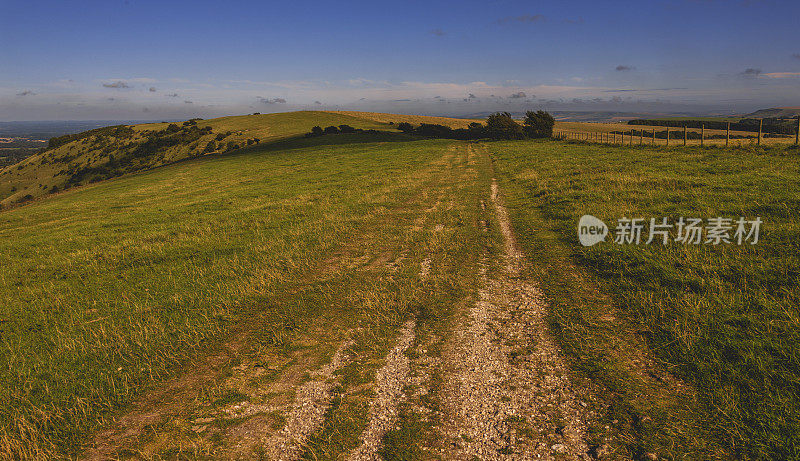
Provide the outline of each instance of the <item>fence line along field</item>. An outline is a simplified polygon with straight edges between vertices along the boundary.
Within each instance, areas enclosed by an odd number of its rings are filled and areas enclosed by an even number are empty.
[[[776,135],[771,133],[734,130],[726,129],[713,129],[666,126],[618,124],[612,123],[556,122],[555,136],[564,139],[600,143],[630,145],[699,146],[736,146],[741,147],[751,145],[779,145],[800,144],[800,119],[798,119],[798,127],[793,135]]]
[[[377,113],[311,111],[112,127],[54,139],[48,150],[1,170],[0,189],[5,207],[0,212],[0,459],[773,459],[800,459],[800,322],[796,313],[800,298],[800,150],[790,145],[654,148],[588,143],[559,139],[515,139],[533,131],[514,125],[514,140],[425,137],[424,131],[454,136],[453,130],[415,130],[413,125],[428,123],[464,130],[456,134],[487,133],[477,121]],[[610,224],[621,218],[760,218],[764,225],[757,245],[617,245],[611,241],[584,248],[576,241],[577,220],[588,213]],[[582,126],[598,137],[623,129],[622,124],[556,124],[556,134]]]

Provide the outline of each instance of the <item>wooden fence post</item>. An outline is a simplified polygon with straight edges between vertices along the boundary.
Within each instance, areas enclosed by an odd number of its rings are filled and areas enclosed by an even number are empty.
[[[704,123],[701,123],[701,147],[704,146]]]
[[[669,127],[667,127],[666,132],[666,145],[668,148],[669,144],[670,136],[670,132]]]
[[[726,137],[726,147],[730,146],[729,145],[730,139],[730,122],[727,122]]]
[[[686,146],[687,144],[687,129],[686,125],[684,125],[683,130],[683,145]]]
[[[800,144],[800,116],[798,116],[798,124],[796,133],[796,137],[795,144],[798,145]]]
[[[656,130],[654,127],[652,135],[652,145],[655,145],[656,139]]]
[[[640,144],[639,144],[640,146],[643,145],[643,134],[644,132],[642,128],[640,131]]]
[[[758,139],[757,144],[760,145],[761,145],[762,132],[763,120],[764,119],[760,119],[759,124]]]

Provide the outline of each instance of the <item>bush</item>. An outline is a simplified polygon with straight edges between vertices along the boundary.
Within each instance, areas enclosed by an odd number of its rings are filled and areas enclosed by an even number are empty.
[[[355,128],[345,124],[339,126],[339,129],[341,133],[353,133],[356,131]]]
[[[340,129],[335,126],[329,126],[324,129],[324,133],[327,134],[338,134]]]
[[[324,134],[325,133],[323,129],[319,126],[314,126],[311,130],[311,135],[316,136],[320,136]]]
[[[404,122],[402,122],[397,125],[397,129],[405,133],[408,133],[414,131],[414,127],[410,123]]]
[[[490,138],[498,140],[505,139],[520,139],[524,138],[524,133],[522,128],[517,122],[516,123],[508,112],[499,112],[489,116],[487,119],[486,130],[486,135]]]
[[[468,125],[468,139],[480,139],[486,137],[486,131],[484,126],[480,123],[476,122],[473,122]]]
[[[440,138],[453,138],[452,129],[446,126],[436,124],[432,124],[422,123],[418,128],[414,130],[414,133],[422,136]]]
[[[524,123],[525,134],[529,137],[534,138],[547,138],[552,137],[555,120],[553,116],[546,112],[540,110],[536,112],[527,111]]]

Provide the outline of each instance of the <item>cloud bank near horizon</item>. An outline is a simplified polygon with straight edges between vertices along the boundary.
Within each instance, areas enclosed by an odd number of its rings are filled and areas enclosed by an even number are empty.
[[[792,91],[800,80],[800,72],[765,72],[749,68],[739,74],[749,78],[736,80],[734,75],[719,77],[730,80],[725,87],[709,88],[672,87],[668,88],[615,88],[593,85],[584,78],[571,79],[568,83],[525,85],[515,82],[492,83],[479,81],[463,83],[441,82],[394,82],[355,78],[337,82],[325,81],[279,81],[233,80],[211,83],[190,81],[183,79],[121,78],[84,82],[61,80],[39,85],[29,85],[24,88],[0,88],[0,120],[183,118],[306,109],[344,109],[463,116],[501,110],[515,111],[538,108],[566,111],[665,112],[742,112],[773,105],[800,105],[800,100],[787,100],[784,95]],[[742,87],[749,92],[749,98],[742,98]],[[758,80],[758,86],[754,88],[752,80]]]

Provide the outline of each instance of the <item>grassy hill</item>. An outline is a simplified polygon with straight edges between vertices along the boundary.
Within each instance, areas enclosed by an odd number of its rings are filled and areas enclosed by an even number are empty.
[[[564,351],[580,371],[609,393],[593,433],[604,434],[609,426],[623,433],[617,442],[606,441],[621,458],[641,458],[648,452],[667,458],[705,459],[719,457],[790,459],[800,457],[800,373],[798,304],[800,181],[797,148],[674,148],[613,146],[545,140],[478,142],[421,139],[391,131],[398,121],[464,124],[470,121],[370,113],[299,112],[222,118],[183,125],[155,124],[115,127],[88,132],[3,172],[0,182],[9,204],[38,188],[36,201],[0,212],[0,458],[66,458],[79,456],[96,430],[114,424],[119,412],[187,370],[197,373],[194,393],[176,393],[176,403],[146,425],[121,457],[172,458],[219,458],[229,432],[258,417],[279,429],[287,415],[274,409],[345,341],[352,341],[353,362],[343,369],[339,396],[310,447],[322,457],[342,457],[352,449],[365,425],[375,376],[405,319],[416,316],[424,335],[447,339],[449,329],[481,291],[480,270],[497,270],[503,248],[499,223],[486,206],[496,177],[531,270],[519,275],[542,286],[549,304],[549,319]],[[759,245],[576,245],[575,224],[581,214],[594,214],[610,224],[622,217],[760,217],[764,223]],[[404,454],[442,421],[420,422],[425,416],[404,407],[399,429],[386,438],[387,447]],[[382,131],[301,138],[311,127],[342,124]],[[418,348],[432,381],[442,383],[435,365],[450,344]],[[261,407],[256,414],[228,417],[224,410],[245,400]],[[203,434],[192,429],[209,415],[218,418]],[[204,152],[210,142],[237,144],[236,148]],[[99,167],[112,168],[121,176],[103,182]],[[81,185],[44,197],[55,184]],[[446,385],[424,398],[434,406]],[[513,344],[513,356],[525,353],[529,344]],[[696,389],[696,398],[684,398],[684,389]]]
[[[349,111],[302,111],[289,113],[244,115],[205,120],[193,120],[176,124],[156,123],[107,127],[58,138],[55,146],[40,154],[32,156],[18,163],[0,169],[0,208],[24,202],[61,190],[201,156],[226,153],[256,144],[294,138],[309,132],[313,126],[349,125],[357,129],[377,129],[394,131],[394,124],[402,122],[442,124],[456,128],[466,127],[473,120]]]
[[[776,108],[762,109],[746,115],[743,118],[792,118],[800,115],[800,107],[780,107]]]
[[[418,192],[426,175],[422,169],[437,157],[442,143],[435,140],[418,146],[401,143],[362,143],[337,146],[288,146],[220,157],[205,157],[68,191],[30,205],[0,213],[0,323],[2,367],[0,377],[0,458],[22,454],[57,457],[80,449],[95,421],[164,377],[194,351],[207,346],[224,331],[229,331],[244,313],[251,323],[264,314],[270,324],[263,327],[265,348],[289,333],[282,321],[302,322],[322,305],[286,317],[289,308],[303,310],[309,299],[293,299],[300,287],[327,273],[319,268],[331,267],[332,252],[366,232],[362,224],[382,215],[384,209],[405,203],[410,195]],[[351,279],[335,279],[338,288],[350,287]],[[381,230],[384,239],[403,228]],[[365,244],[364,250],[379,251],[377,246]]]
[[[385,128],[390,125],[363,118],[323,112],[297,112],[286,114],[269,114],[226,117],[209,120],[196,120],[177,124],[157,123],[103,128],[63,137],[64,143],[0,171],[0,205],[6,206],[30,200],[57,191],[129,173],[153,168],[189,158],[224,153],[255,144],[300,136],[315,125],[323,126],[348,124],[356,128],[368,129]]]

